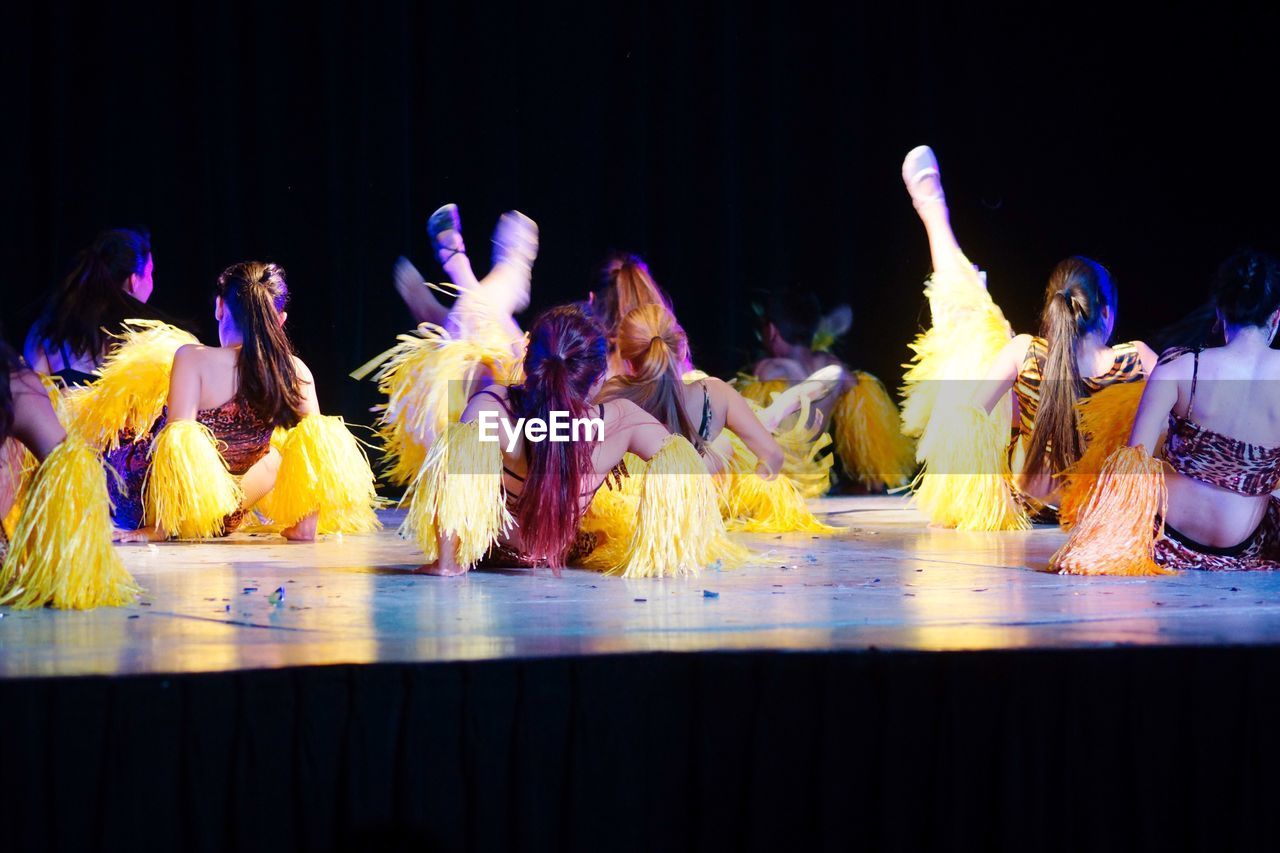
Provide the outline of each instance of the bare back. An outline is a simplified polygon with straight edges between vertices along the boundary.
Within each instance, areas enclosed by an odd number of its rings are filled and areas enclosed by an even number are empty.
[[[1209,431],[1238,441],[1267,448],[1280,447],[1280,352],[1264,348],[1249,350],[1230,344],[1201,351],[1198,362],[1194,354],[1183,355],[1159,365],[1149,380],[1130,439],[1130,445],[1142,445],[1151,451],[1170,422],[1171,414]],[[1263,519],[1270,497],[1240,494],[1165,467],[1169,499],[1167,523],[1198,542],[1215,547],[1232,547],[1249,537]]]

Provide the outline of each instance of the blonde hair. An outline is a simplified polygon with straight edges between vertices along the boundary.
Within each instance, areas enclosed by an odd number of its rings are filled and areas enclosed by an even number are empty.
[[[682,371],[688,359],[688,343],[686,334],[672,313],[662,304],[648,303],[629,311],[618,324],[616,343],[619,356],[631,369],[630,375],[613,377],[601,396],[606,399],[625,398],[638,405],[665,425],[671,432],[682,435],[701,450],[705,442],[685,411]]]

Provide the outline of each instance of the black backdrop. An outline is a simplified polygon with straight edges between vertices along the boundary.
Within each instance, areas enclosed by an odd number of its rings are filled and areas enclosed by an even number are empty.
[[[927,248],[897,175],[904,151],[926,140],[941,153],[956,230],[1017,327],[1032,326],[1046,273],[1060,256],[1079,251],[1107,262],[1122,283],[1120,336],[1143,336],[1194,306],[1216,261],[1238,244],[1274,244],[1278,190],[1272,162],[1276,15],[1192,4],[1119,17],[1068,3],[1034,10],[1024,5],[659,3],[355,2],[80,4],[51,0],[8,9],[4,51],[3,324],[16,340],[73,252],[103,226],[145,222],[155,233],[157,305],[190,318],[207,318],[212,280],[223,265],[252,256],[285,265],[296,295],[290,327],[330,409],[357,416],[374,398],[345,375],[409,324],[388,280],[392,260],[403,251],[437,277],[423,228],[426,213],[447,200],[460,203],[476,264],[484,269],[488,229],[501,210],[517,206],[541,222],[544,248],[535,273],[534,309],[579,297],[609,247],[641,250],[675,299],[701,365],[728,375],[753,348],[748,295],[754,288],[809,286],[829,305],[850,300],[858,313],[846,356],[896,383],[906,341],[919,321]]]

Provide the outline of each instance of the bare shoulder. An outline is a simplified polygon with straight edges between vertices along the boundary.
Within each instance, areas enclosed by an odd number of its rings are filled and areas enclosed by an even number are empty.
[[[35,372],[27,368],[21,368],[10,373],[10,391],[12,395],[26,394],[47,397],[48,391],[39,377]]]
[[[639,425],[659,423],[654,417],[638,405],[627,398],[618,397],[603,402],[605,421],[623,428]]]
[[[312,372],[303,360],[295,355],[292,357],[295,368],[300,379],[304,382],[314,383],[314,380]]]
[[[1007,356],[1015,358],[1019,361],[1024,360],[1028,352],[1034,339],[1032,335],[1025,333],[1014,336],[1003,348],[1002,353]]]
[[[462,422],[474,421],[482,412],[495,412],[501,415],[506,413],[506,406],[509,396],[506,386],[495,384],[486,387],[473,394],[468,401],[462,416]]]
[[[741,395],[734,387],[720,378],[708,376],[700,381],[706,388],[712,400],[718,402],[731,399]]]
[[[1187,380],[1191,378],[1196,357],[1192,350],[1167,352],[1160,357],[1157,364],[1150,374],[1150,381],[1176,380],[1175,381]]]
[[[203,344],[183,344],[174,352],[174,366],[182,365],[189,368],[198,368],[215,361],[227,351],[220,347],[210,347]]]

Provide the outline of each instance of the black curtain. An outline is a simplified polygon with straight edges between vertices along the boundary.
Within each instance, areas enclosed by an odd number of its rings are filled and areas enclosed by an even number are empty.
[[[1274,719],[1280,684],[1276,647],[1208,649],[1150,648],[965,653],[681,654],[423,664],[318,667],[195,675],[0,681],[0,805],[5,851],[145,850],[182,851],[682,851],[955,850],[1014,851],[1275,850],[1280,742]]]
[[[610,247],[642,251],[675,299],[701,366],[728,376],[752,355],[751,293],[761,288],[810,287],[827,306],[850,301],[858,314],[845,356],[894,383],[920,315],[928,249],[897,175],[904,151],[923,141],[939,150],[958,236],[1018,329],[1033,328],[1047,272],[1062,255],[1085,252],[1110,264],[1121,285],[1120,337],[1146,335],[1199,303],[1213,265],[1236,245],[1275,243],[1278,186],[1270,163],[1276,12],[1195,4],[1124,13],[1083,7],[904,2],[872,4],[397,2],[74,3],[50,0],[7,9],[4,57],[3,326],[16,341],[75,250],[102,227],[143,222],[155,232],[156,305],[202,322],[210,339],[211,284],[223,266],[251,256],[284,264],[295,293],[290,329],[318,378],[324,407],[359,417],[375,395],[345,375],[410,324],[390,285],[391,262],[405,252],[432,278],[439,278],[423,228],[426,214],[446,200],[460,203],[473,258],[483,273],[490,229],[500,210],[520,207],[539,221],[544,231],[531,311],[582,296]]]

